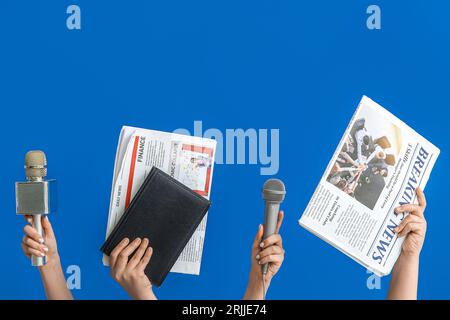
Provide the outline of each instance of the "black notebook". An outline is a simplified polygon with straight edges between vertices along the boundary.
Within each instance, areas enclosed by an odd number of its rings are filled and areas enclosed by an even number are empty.
[[[204,198],[156,167],[153,167],[127,209],[101,248],[102,252],[109,256],[118,243],[127,236],[131,241],[136,238],[148,238],[153,251],[152,259],[144,271],[154,286],[160,286],[199,224],[210,207],[210,201]]]

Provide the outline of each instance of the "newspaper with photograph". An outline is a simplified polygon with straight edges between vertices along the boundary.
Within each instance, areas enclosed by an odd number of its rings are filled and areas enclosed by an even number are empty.
[[[308,205],[299,221],[300,225],[338,249],[378,275],[382,276],[389,274],[400,253],[404,238],[398,238],[393,230],[408,214],[394,214],[394,208],[407,203],[416,203],[416,187],[424,188],[440,151],[433,145],[385,109],[364,95],[342,139]]]
[[[117,149],[114,170],[106,237],[110,234],[144,181],[153,166],[157,167],[209,200],[213,172],[216,141],[210,139],[124,126],[121,131]],[[207,220],[207,214],[203,219],[171,270],[173,272],[199,275],[200,271],[201,260]],[[108,257],[103,255],[103,265],[109,265]]]

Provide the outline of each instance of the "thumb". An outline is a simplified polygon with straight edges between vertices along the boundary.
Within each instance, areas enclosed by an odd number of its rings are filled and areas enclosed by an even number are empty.
[[[253,243],[252,249],[254,250],[258,249],[262,240],[264,229],[261,223],[258,228],[258,230]]]
[[[52,226],[47,215],[42,217],[42,225],[45,235],[53,239],[55,238],[54,232],[53,231]]]
[[[280,230],[284,217],[284,211],[280,211],[278,215],[278,219],[276,228],[276,232],[274,233],[278,234]]]

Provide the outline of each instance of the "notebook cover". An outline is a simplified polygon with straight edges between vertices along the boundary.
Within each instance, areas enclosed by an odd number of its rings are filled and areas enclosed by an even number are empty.
[[[148,238],[153,251],[152,259],[144,271],[154,286],[160,286],[206,213],[210,206],[210,201],[199,195],[183,184],[154,166],[144,182],[119,221],[101,248],[101,251],[109,256],[112,251],[123,238],[128,237],[131,241],[136,238]]]

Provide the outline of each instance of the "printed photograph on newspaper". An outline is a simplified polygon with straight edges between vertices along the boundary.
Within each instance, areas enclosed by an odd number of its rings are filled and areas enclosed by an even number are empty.
[[[328,176],[327,181],[358,201],[366,206],[370,209],[374,208],[388,180],[392,175],[402,146],[402,136],[400,128],[393,123],[384,121],[380,114],[369,108],[363,108],[360,112],[349,132],[344,139],[343,143],[336,160]]]

